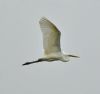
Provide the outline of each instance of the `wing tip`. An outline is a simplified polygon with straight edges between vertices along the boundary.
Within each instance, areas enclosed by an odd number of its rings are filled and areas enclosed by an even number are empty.
[[[48,21],[48,19],[44,16],[40,18],[42,19],[39,20],[39,23],[46,21]]]
[[[42,16],[40,20],[47,20],[47,19],[44,15],[43,18]]]

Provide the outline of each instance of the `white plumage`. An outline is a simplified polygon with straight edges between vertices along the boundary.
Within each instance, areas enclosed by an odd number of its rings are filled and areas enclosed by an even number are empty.
[[[64,62],[68,62],[69,61],[69,57],[77,57],[78,59],[78,56],[72,55],[66,55],[61,52],[60,41],[60,39],[61,33],[53,23],[46,18],[44,17],[42,17],[39,22],[43,37],[43,43],[44,53],[44,57],[41,58],[35,61],[30,62],[26,62],[26,63],[22,65],[26,65],[39,62],[46,61],[50,61],[48,62],[53,61],[58,61],[59,60]]]
[[[60,43],[60,37],[61,33],[60,32],[56,27],[55,25],[45,18],[43,17],[39,22],[40,26],[43,36],[43,43],[44,53],[47,55],[54,53],[56,53],[61,52]]]

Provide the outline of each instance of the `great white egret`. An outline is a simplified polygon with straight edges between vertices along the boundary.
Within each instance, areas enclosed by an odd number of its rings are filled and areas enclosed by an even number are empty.
[[[55,25],[50,21],[46,18],[44,17],[42,17],[39,22],[40,26],[43,36],[43,41],[44,55],[43,57],[38,59],[38,60],[30,62],[27,62],[22,65],[28,65],[34,63],[45,61],[51,62],[52,61],[58,61],[67,62],[71,59],[68,58],[73,57],[79,58],[77,57],[79,56],[71,55],[67,55],[62,53],[61,50],[60,43],[60,39],[61,33]]]

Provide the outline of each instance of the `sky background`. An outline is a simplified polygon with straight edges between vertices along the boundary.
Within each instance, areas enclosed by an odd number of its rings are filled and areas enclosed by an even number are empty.
[[[100,94],[100,0],[0,0],[0,94]],[[34,60],[41,56],[43,53],[42,40],[42,36],[39,25],[38,21],[42,16],[46,17],[54,23],[58,27],[62,34],[61,39],[61,46],[63,51],[67,53],[78,55],[82,58],[78,59],[71,59],[71,61],[66,63],[58,61],[50,63],[46,62],[34,64],[27,66],[22,66],[23,63]]]

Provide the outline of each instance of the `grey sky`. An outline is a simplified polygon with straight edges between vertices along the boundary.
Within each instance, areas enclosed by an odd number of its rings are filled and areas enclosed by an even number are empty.
[[[100,49],[100,13],[100,1],[98,0],[0,0],[0,58],[0,94],[100,94],[100,57],[99,59],[100,53],[99,55]],[[54,23],[58,27],[62,34],[61,41],[62,50],[67,53],[78,55],[82,58],[78,59],[73,59],[69,62],[67,63],[59,62],[55,62],[49,63],[45,62],[23,67],[21,65],[27,61],[31,61],[34,59],[36,59],[41,56],[43,51],[42,48],[42,36],[38,22],[39,20],[42,16],[46,17]]]

